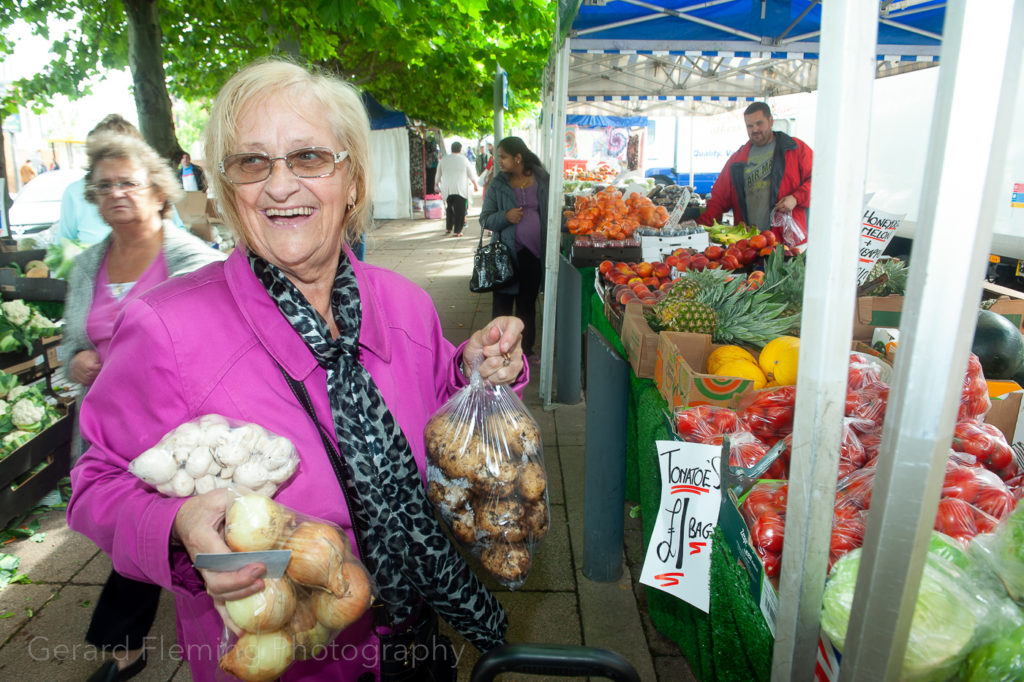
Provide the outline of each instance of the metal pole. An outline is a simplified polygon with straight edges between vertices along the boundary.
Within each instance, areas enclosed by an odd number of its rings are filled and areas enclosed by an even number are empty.
[[[901,325],[900,348],[893,381],[840,676],[842,681],[898,679],[901,671],[930,534],[934,522],[969,349],[973,335],[997,204],[1006,199],[1002,182],[1024,41],[1024,1],[994,0],[984,3],[951,0],[946,6],[938,87],[921,197],[918,227]],[[987,168],[986,175],[969,169]]]
[[[582,279],[579,271],[571,265],[565,258],[561,256],[559,272],[559,294],[561,298],[556,314],[557,362],[556,374],[558,402],[566,405],[579,403],[582,398],[581,373],[582,362],[582,337],[581,331],[582,319]]]
[[[629,366],[596,330],[593,326],[589,326],[587,336],[587,383],[584,500],[584,575],[592,580],[607,582],[618,580],[621,574],[624,531],[624,494],[626,438],[627,390],[629,383]]]
[[[504,71],[500,64],[496,64],[495,74],[493,88],[493,107],[494,111],[493,122],[495,155],[497,152],[497,144],[504,138],[503,123],[504,102],[503,98],[504,90],[503,86],[504,80]]]
[[[549,170],[550,176],[548,195],[548,219],[545,258],[545,277],[539,393],[546,407],[551,405],[556,313],[558,294],[558,274],[560,254],[561,226],[563,199],[563,181],[564,145],[565,129],[565,114],[567,97],[570,38],[566,38],[557,52],[555,63],[553,100],[552,109],[553,124],[551,133],[554,143],[554,152]],[[556,37],[558,27],[556,23]]]
[[[869,127],[877,29],[877,8],[860,0],[834,0],[823,4],[817,130],[812,189],[806,279],[815,285],[805,287],[791,463],[776,635],[772,668],[772,682],[813,679],[823,586],[825,581],[847,385],[848,359],[853,322],[858,244],[867,161],[866,141]]]

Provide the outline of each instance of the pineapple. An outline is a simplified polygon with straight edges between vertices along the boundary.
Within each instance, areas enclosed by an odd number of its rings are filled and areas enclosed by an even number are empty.
[[[877,289],[871,292],[871,296],[884,296],[892,294],[904,295],[908,276],[908,267],[900,258],[883,257],[876,262],[867,278],[869,282],[876,279],[884,274],[888,279]]]
[[[773,286],[764,285],[753,291],[737,286],[727,271],[715,269],[698,272],[690,271],[684,274],[680,282],[672,287],[672,291],[692,291],[695,283],[697,287],[696,294],[689,298],[679,295],[670,300],[669,296],[654,306],[648,319],[654,329],[712,334],[715,343],[743,343],[755,346],[762,346],[772,339],[799,327],[799,315],[785,315],[788,303],[782,289],[790,278],[777,279]],[[688,279],[692,284],[682,285]]]

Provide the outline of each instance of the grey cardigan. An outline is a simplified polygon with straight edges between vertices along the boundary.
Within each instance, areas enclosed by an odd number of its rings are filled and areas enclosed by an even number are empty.
[[[100,266],[111,245],[111,237],[109,234],[105,239],[84,251],[75,260],[71,273],[65,302],[63,335],[61,345],[63,361],[68,364],[77,352],[94,348],[86,333],[86,322],[92,305],[93,293]],[[209,263],[224,260],[226,255],[212,248],[200,239],[165,220],[163,224],[163,251],[171,277],[190,272]]]
[[[515,245],[516,225],[507,221],[505,215],[507,211],[518,206],[516,195],[509,182],[507,173],[496,174],[487,187],[479,219],[482,227],[493,232],[491,240],[499,239],[509,248],[518,262]],[[548,198],[549,174],[542,168],[538,168],[533,170],[537,186],[537,193],[541,226],[541,241],[542,251],[540,261],[545,264],[548,221]],[[505,294],[517,294],[519,290],[518,279],[511,284],[495,291]]]

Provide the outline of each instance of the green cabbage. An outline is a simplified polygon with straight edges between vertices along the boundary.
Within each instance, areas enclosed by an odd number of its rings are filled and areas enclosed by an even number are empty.
[[[907,680],[941,680],[948,679],[970,649],[979,618],[985,615],[970,592],[971,584],[963,585],[954,577],[959,571],[955,564],[942,555],[947,550],[944,545],[929,551],[921,581],[902,669],[901,678]],[[842,557],[834,564],[825,587],[821,623],[823,629],[838,649],[842,651],[848,626],[861,554],[859,547]]]
[[[1024,625],[1012,631],[1003,637],[977,649],[970,653],[960,670],[959,679],[965,682],[1019,682],[1024,680]]]

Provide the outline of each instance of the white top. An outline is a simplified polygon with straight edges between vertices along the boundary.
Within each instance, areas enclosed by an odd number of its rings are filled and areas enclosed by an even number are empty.
[[[440,195],[445,198],[450,195],[457,195],[468,199],[471,195],[470,186],[476,187],[476,177],[475,168],[463,154],[449,153],[442,158],[438,163],[436,174],[436,180]]]

